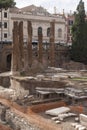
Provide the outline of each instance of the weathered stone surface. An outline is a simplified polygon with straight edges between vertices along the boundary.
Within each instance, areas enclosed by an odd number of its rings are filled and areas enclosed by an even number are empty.
[[[23,96],[29,95],[29,90],[24,90],[24,88],[21,88],[20,84],[19,83],[15,84],[14,85],[14,81],[12,84],[12,88],[7,89],[9,88],[4,88],[0,86],[0,97],[14,101],[18,99],[22,99],[25,97]],[[17,86],[18,84],[18,88]]]
[[[16,92],[12,89],[10,89],[4,88],[0,86],[0,96],[4,98],[9,99],[15,100],[17,97]]]
[[[35,88],[38,87],[42,87],[47,88],[45,87],[54,88],[52,87],[56,88],[61,87],[66,87],[64,86],[68,83],[64,81],[65,82],[61,81],[53,81],[49,79],[50,80],[41,80],[41,77],[40,80],[36,80],[32,79],[34,80],[31,79],[31,80],[26,77],[11,77],[11,88],[14,89],[18,92],[19,91],[20,96],[24,95],[25,92],[27,96],[27,93],[31,94],[35,94]]]
[[[85,126],[87,127],[87,115],[81,114],[80,115],[80,123]]]
[[[0,119],[1,121],[5,121],[5,116],[6,110],[5,105],[4,107],[1,103],[0,106]]]
[[[14,22],[13,33],[13,47],[12,60],[12,67],[11,65],[12,72],[14,72],[18,71],[19,67],[19,55],[18,42],[19,42],[18,39],[18,22]]]
[[[62,66],[64,69],[71,70],[86,70],[87,66],[83,64],[84,63],[69,61],[71,62],[64,63]]]
[[[49,55],[50,61],[50,66],[53,66],[51,67],[55,66],[55,45],[54,47],[55,41],[55,22],[53,21],[51,22],[50,23],[50,51]]]
[[[21,117],[13,112],[14,111],[10,111],[12,110],[10,109],[6,106],[2,104],[0,104],[0,120],[3,121],[7,122],[12,129],[13,130],[41,130],[33,124],[32,124],[26,119],[22,117]],[[5,126],[4,128],[6,128]]]
[[[14,92],[15,90],[15,95],[13,99],[22,99],[25,95],[29,95],[29,90],[27,90],[21,87],[21,84],[19,82],[15,82],[15,81],[11,79],[11,88]],[[21,82],[21,83],[25,84],[22,82]]]
[[[5,77],[1,76],[0,77],[0,85],[6,88],[9,88],[10,84],[10,77],[8,76],[3,76]]]
[[[19,49],[20,53],[19,51],[20,55],[19,54],[20,58],[19,56],[20,63],[20,71],[23,71],[24,67],[24,48],[23,43],[24,45],[23,40],[23,22],[22,20],[19,24]]]
[[[41,64],[43,59],[43,58],[42,54],[43,56],[43,47],[42,49],[43,36],[42,32],[41,30],[38,34],[38,43],[39,47],[38,54],[38,60]]]
[[[24,56],[23,41],[23,22],[17,23],[19,22],[14,22],[13,33],[13,46],[12,61],[12,67],[11,68],[13,75],[17,74],[15,75],[20,74],[21,71],[23,71],[24,65]]]
[[[41,130],[35,126],[33,126],[35,125],[30,123],[27,121],[28,120],[19,116],[14,113],[13,113],[10,109],[6,111],[6,120],[10,125],[13,129],[14,130]]]
[[[28,67],[31,67],[32,65],[32,25],[30,21],[28,21],[28,43],[27,47],[28,57]]]

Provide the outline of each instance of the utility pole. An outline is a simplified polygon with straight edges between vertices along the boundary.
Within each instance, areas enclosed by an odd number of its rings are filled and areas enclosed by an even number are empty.
[[[2,18],[3,20],[2,9],[1,7],[1,21],[0,25],[1,31],[1,42],[0,49],[2,49],[3,45],[3,25],[2,20],[3,22]]]
[[[1,10],[1,49],[3,46],[3,40],[2,42],[3,38],[3,28],[2,17],[3,17],[2,14],[2,7]]]

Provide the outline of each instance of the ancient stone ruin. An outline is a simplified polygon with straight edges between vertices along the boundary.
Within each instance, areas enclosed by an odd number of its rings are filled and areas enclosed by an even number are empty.
[[[44,65],[43,62],[44,61],[43,54],[43,33],[41,28],[39,28],[38,33],[38,50],[37,54],[38,58],[36,59],[33,58],[32,43],[32,25],[31,21],[28,21],[27,24],[27,29],[28,37],[26,53],[27,54],[27,58],[26,58],[24,49],[23,36],[23,23],[22,21],[20,22],[15,21],[14,23],[13,32],[13,48],[12,61],[12,65],[11,70],[13,75],[16,75],[25,74],[25,75],[30,73],[44,71],[44,68],[47,67],[46,63],[46,61]],[[48,64],[49,66],[53,66],[54,68],[55,64],[55,45],[54,47],[55,39],[55,22],[53,21],[51,22],[50,23],[50,33],[49,44],[50,42],[49,49],[49,54],[48,52],[49,59]]]
[[[50,61],[50,66],[53,67],[55,66],[55,44],[54,46],[55,40],[55,22],[53,20],[50,24],[50,55],[49,53]]]

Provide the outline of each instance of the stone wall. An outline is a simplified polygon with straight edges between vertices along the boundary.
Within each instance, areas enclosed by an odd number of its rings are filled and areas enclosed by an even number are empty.
[[[69,51],[68,52],[69,48],[67,47],[62,46],[58,45],[56,45],[55,48],[55,62],[56,60],[55,65],[57,67],[61,67],[61,64],[65,63],[68,59],[69,61],[69,53],[68,55]],[[12,55],[12,44],[7,44],[3,45],[2,51],[0,53],[0,72],[3,72],[8,71],[7,61],[7,57],[9,54]],[[49,63],[49,44],[48,46],[47,44],[43,46],[43,65],[48,65]],[[33,55],[33,60],[37,60],[38,58],[37,59],[38,55],[38,46],[36,45],[37,46],[33,46],[33,53],[32,51]],[[26,52],[27,48],[25,46],[25,60],[27,60],[27,56]],[[11,63],[11,59],[9,62],[9,66]],[[24,64],[26,65],[26,61]],[[10,66],[9,67],[10,69]]]
[[[80,115],[80,123],[85,126],[87,127],[87,115],[81,114]]]
[[[87,65],[83,65],[85,64],[79,62],[69,61],[70,62],[63,63],[62,66],[64,69],[71,70],[86,70],[87,66]]]
[[[6,108],[6,106],[5,106],[0,103],[0,121],[5,121]]]
[[[23,81],[22,83],[20,82],[15,81],[17,80],[13,80],[11,79],[10,83],[11,81],[11,87],[10,88],[14,90],[15,90],[17,98],[20,99],[24,97],[25,95],[29,95],[29,89],[25,89],[25,88],[21,86],[25,86],[24,85]]]
[[[28,120],[22,117],[21,117],[13,112],[14,111],[10,111],[12,110],[7,107],[1,104],[0,105],[0,120],[6,122],[6,124],[11,125],[9,126],[13,129],[11,130],[41,130],[35,126],[35,125],[28,122]]]
[[[5,76],[1,75],[0,76],[0,86],[3,86],[5,88],[9,88],[10,84],[10,77],[8,73],[8,76],[3,75]]]
[[[27,119],[24,118],[19,116],[14,113],[9,109],[6,111],[6,120],[8,123],[13,129],[14,130],[41,130],[35,126],[33,125],[35,124],[30,124]]]
[[[2,72],[9,71],[11,66],[11,58],[10,60],[12,53],[12,44],[8,43],[4,44],[3,43],[3,47],[0,52],[0,72]],[[7,57],[10,56],[9,58]]]
[[[29,90],[25,90],[21,87],[20,89],[18,85],[18,87],[12,86],[16,89],[10,89],[12,88],[7,89],[9,88],[4,88],[0,86],[0,97],[10,100],[14,101],[18,99],[22,99],[27,95],[29,95]],[[18,89],[17,90],[17,88],[18,88]]]
[[[61,87],[65,87],[65,86],[67,82],[66,83],[62,81],[57,81],[47,80],[49,81],[45,80],[34,80],[30,79],[32,80],[28,79],[28,77],[11,77],[11,89],[17,90],[15,91],[21,95],[19,96],[24,96],[26,92],[26,96],[28,94],[35,94],[36,91],[35,90],[36,87],[42,87],[47,88],[45,87],[50,88],[54,88],[52,87],[56,88]]]

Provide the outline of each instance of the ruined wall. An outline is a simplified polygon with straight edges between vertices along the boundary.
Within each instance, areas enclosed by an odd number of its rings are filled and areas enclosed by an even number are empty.
[[[21,117],[13,112],[13,111],[6,106],[5,106],[2,104],[0,104],[0,120],[6,122],[12,129],[13,130],[41,130],[35,126],[35,125],[31,123],[26,119],[22,117]]]
[[[25,95],[29,95],[30,91],[29,93],[29,89],[23,89],[25,88],[21,86],[25,86],[24,85],[23,81],[22,83],[15,81],[17,80],[12,80],[12,78],[10,82],[11,82],[11,87],[10,88],[16,91],[16,97],[19,99],[23,98]]]
[[[10,76],[1,76],[0,74],[0,86],[2,86],[6,88],[9,88],[10,84]]]
[[[8,71],[11,66],[10,67],[11,63],[11,60],[9,58],[9,67],[7,64],[7,57],[8,55],[12,55],[12,44],[8,43],[7,44],[3,44],[3,47],[1,51],[0,52],[0,72],[3,72]]]
[[[57,67],[61,67],[61,63],[62,64],[67,61],[69,61],[69,49],[66,47],[61,46],[57,45],[55,47],[55,62],[56,60],[55,65]],[[0,53],[0,72],[3,72],[8,71],[7,62],[7,55],[11,54],[12,56],[12,44],[7,44],[3,45],[2,53],[1,51]],[[43,63],[44,65],[49,64],[49,60],[48,62],[49,58],[49,47],[48,48],[49,45],[47,47],[48,49],[44,49],[45,45],[43,47]],[[35,46],[35,48],[33,48],[32,56],[33,54],[33,60],[38,59],[38,46]],[[25,62],[24,63],[26,67],[27,53],[26,52],[27,48],[25,48],[25,53],[24,51],[25,57]],[[10,62],[11,64],[11,61]]]
[[[11,77],[11,88],[16,90],[18,94],[19,93],[20,93],[22,97],[22,94],[26,93],[26,94],[30,93],[28,94],[35,94],[36,93],[35,90],[36,87],[42,87],[47,88],[45,87],[50,88],[54,88],[52,87],[56,88],[61,87],[65,87],[66,83],[62,81],[54,81],[50,80],[46,81],[42,80],[41,81],[37,80],[31,80],[33,79],[29,80],[29,79],[25,77],[26,78],[22,77],[21,78],[19,77]]]
[[[33,126],[35,125],[30,123],[27,121],[28,120],[24,118],[19,116],[11,111],[9,108],[6,112],[6,120],[8,123],[13,129],[14,130],[41,130],[35,126]]]

